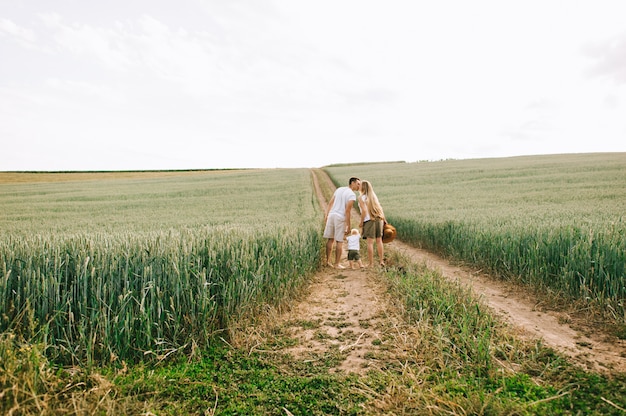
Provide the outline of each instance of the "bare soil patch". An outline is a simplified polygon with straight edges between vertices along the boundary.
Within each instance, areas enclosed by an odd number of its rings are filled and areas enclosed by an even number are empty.
[[[305,299],[281,318],[282,325],[289,328],[290,337],[297,340],[296,345],[283,350],[302,360],[315,361],[338,357],[340,364],[332,371],[362,373],[376,366],[384,359],[390,359],[388,347],[383,341],[387,330],[388,310],[384,286],[365,271],[348,269],[342,270],[326,268],[315,276]]]

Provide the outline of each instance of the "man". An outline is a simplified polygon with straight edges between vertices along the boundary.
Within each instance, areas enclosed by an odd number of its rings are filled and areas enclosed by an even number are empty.
[[[333,247],[335,245],[335,262],[334,267],[340,269],[346,268],[340,264],[340,261],[343,249],[343,242],[345,235],[349,233],[350,228],[351,210],[356,199],[355,191],[359,190],[361,185],[361,180],[355,177],[349,178],[349,185],[337,188],[328,204],[325,214],[325,228],[323,237],[327,239],[326,248],[326,257],[328,266],[333,267],[330,259]]]

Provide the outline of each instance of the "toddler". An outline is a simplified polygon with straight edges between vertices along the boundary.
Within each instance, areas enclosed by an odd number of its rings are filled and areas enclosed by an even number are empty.
[[[357,265],[361,268],[365,268],[360,257],[360,239],[361,237],[358,229],[353,228],[350,235],[346,238],[348,245],[348,255],[347,257],[350,263],[350,267],[353,269],[357,269]]]

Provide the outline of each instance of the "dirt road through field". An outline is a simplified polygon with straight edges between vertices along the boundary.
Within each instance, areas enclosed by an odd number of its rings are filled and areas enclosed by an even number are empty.
[[[380,348],[380,339],[383,332],[396,331],[398,339],[403,338],[402,331],[389,313],[384,286],[375,276],[374,270],[341,270],[325,268],[314,277],[307,296],[281,319],[292,332],[291,336],[299,341],[287,351],[305,360],[315,361],[339,352],[347,356],[336,369],[341,371],[362,373],[396,355],[400,352]],[[541,310],[530,295],[507,283],[494,280],[477,272],[456,266],[438,256],[396,240],[385,247],[388,251],[397,250],[414,261],[439,271],[443,277],[468,286],[498,315],[508,322],[524,337],[542,339],[544,344],[567,355],[577,363],[589,369],[608,372],[626,372],[626,342],[588,331],[584,332],[575,329],[567,323],[568,317],[563,314]],[[315,188],[322,208],[327,206],[322,191],[323,186],[335,188],[330,179],[320,170],[315,170],[312,175]]]

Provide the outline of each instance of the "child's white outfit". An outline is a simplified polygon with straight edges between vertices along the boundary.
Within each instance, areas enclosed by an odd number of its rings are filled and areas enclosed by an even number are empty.
[[[348,255],[347,257],[350,262],[350,264],[354,269],[355,263],[359,265],[357,266],[363,267],[360,256],[360,238],[361,238],[360,234],[352,234],[347,237],[348,249]]]
[[[355,250],[359,251],[360,249],[360,235],[349,235],[347,238],[348,246],[348,250]]]

